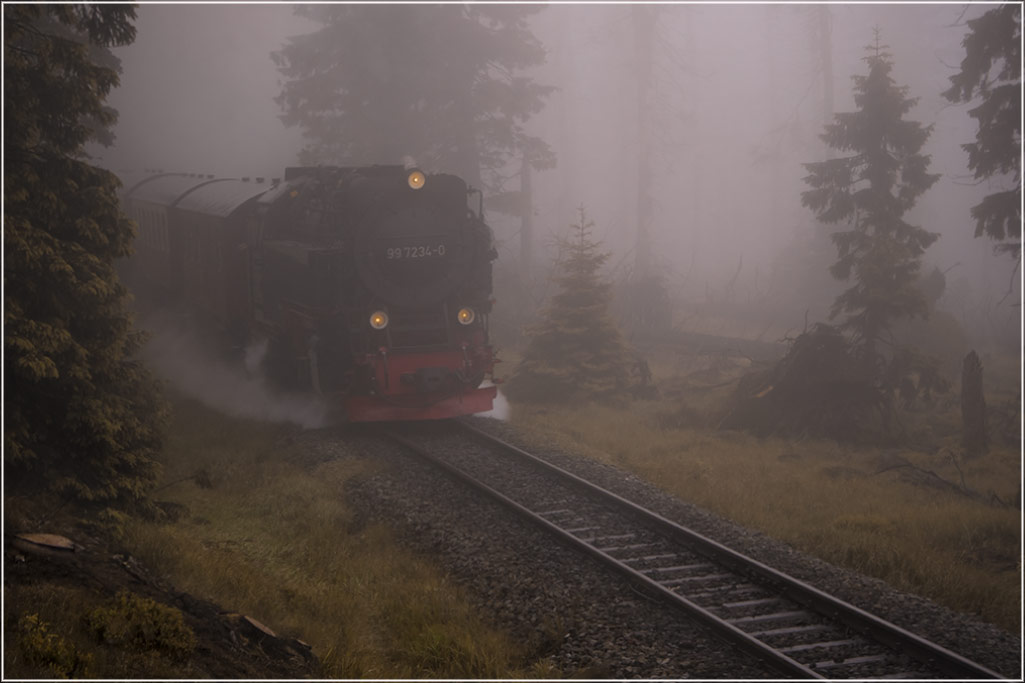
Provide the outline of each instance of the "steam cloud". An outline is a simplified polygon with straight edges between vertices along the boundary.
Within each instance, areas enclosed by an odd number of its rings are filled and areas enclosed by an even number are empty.
[[[217,357],[194,329],[169,315],[146,318],[139,325],[152,334],[141,355],[150,367],[177,390],[211,408],[232,416],[274,422],[288,422],[310,429],[326,426],[328,409],[324,402],[313,396],[280,395],[272,391],[261,371],[261,362],[267,350],[267,341],[245,349],[244,364]]]
[[[480,417],[490,417],[504,421],[508,421],[509,417],[509,405],[507,400],[499,389],[493,404],[493,408],[489,411],[477,414]],[[491,386],[491,382],[485,381],[481,386]]]

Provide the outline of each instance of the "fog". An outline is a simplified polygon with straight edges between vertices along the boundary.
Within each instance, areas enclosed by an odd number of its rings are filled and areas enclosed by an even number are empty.
[[[779,267],[781,249],[818,229],[810,211],[800,206],[805,162],[823,160],[827,152],[818,139],[827,111],[822,44],[815,38],[823,17],[819,7],[804,5],[659,5],[652,48],[653,78],[645,114],[652,139],[650,234],[655,267],[665,274],[673,297],[698,300],[736,277],[736,287],[754,297]],[[311,31],[316,25],[294,16],[290,5],[142,5],[138,11],[136,43],[115,51],[123,66],[121,85],[108,100],[120,113],[115,148],[94,151],[101,164],[117,169],[156,168],[227,175],[279,177],[303,145],[300,132],[283,126],[274,100],[282,81],[269,56],[289,37]],[[994,256],[989,239],[975,239],[968,209],[993,188],[973,182],[961,144],[975,140],[975,123],[967,116],[968,105],[951,105],[940,95],[963,58],[964,22],[991,6],[850,4],[829,6],[832,112],[852,110],[851,76],[865,73],[864,54],[876,26],[894,59],[893,79],[920,100],[908,117],[935,127],[925,151],[933,157],[930,170],[943,176],[915,207],[910,221],[943,235],[926,253],[923,271],[935,266],[947,272],[947,291],[941,303],[975,334],[990,326],[1018,330],[1020,279],[1009,256]],[[528,123],[531,132],[547,140],[558,156],[557,167],[534,176],[535,232],[539,251],[574,220],[576,207],[583,205],[595,222],[595,235],[615,254],[610,263],[622,270],[632,263],[637,227],[638,136],[635,61],[629,5],[552,5],[530,18],[533,31],[547,49],[548,63],[529,74],[539,83],[557,86],[545,109]],[[514,263],[519,253],[519,219],[489,214],[499,240],[502,260]],[[979,310],[998,321],[978,323]]]
[[[174,386],[178,392],[207,406],[239,418],[289,423],[308,429],[323,427],[329,422],[329,408],[319,397],[312,394],[284,394],[274,389],[263,373],[262,361],[267,349],[266,340],[244,350],[244,363],[228,362],[214,351],[217,347],[182,316],[166,311],[142,315],[137,324],[151,335],[141,354],[150,367]]]
[[[142,4],[137,10],[135,43],[112,50],[122,63],[121,84],[107,100],[119,113],[115,146],[93,152],[100,162],[113,169],[154,169],[233,176],[280,177],[286,165],[294,165],[296,154],[302,143],[299,131],[284,127],[273,99],[278,93],[280,79],[269,55],[289,36],[307,32],[313,25],[293,16],[291,7],[283,5],[230,5]]]

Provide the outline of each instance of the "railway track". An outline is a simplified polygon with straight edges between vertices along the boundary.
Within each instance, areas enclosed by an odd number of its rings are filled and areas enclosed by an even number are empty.
[[[442,468],[451,476],[484,493],[576,549],[587,554],[629,579],[645,594],[689,615],[732,644],[760,659],[779,674],[797,678],[842,678],[983,679],[1002,678],[999,674],[681,526],[463,422],[455,422],[452,431],[406,429],[402,434],[387,434],[406,449]]]

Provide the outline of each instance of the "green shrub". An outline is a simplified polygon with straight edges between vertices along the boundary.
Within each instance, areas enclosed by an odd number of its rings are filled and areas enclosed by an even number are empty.
[[[191,653],[195,645],[195,637],[191,629],[185,624],[182,613],[176,609],[126,591],[122,591],[105,606],[97,608],[86,615],[86,624],[101,642],[125,648],[157,651],[174,659],[185,660]]]
[[[42,670],[48,669],[56,678],[79,678],[88,676],[92,658],[90,654],[80,652],[73,644],[69,643],[62,637],[52,632],[51,625],[39,618],[38,614],[22,615],[18,623],[18,642],[26,663]]]

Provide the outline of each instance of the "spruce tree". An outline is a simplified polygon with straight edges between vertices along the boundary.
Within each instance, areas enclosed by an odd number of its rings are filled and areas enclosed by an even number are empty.
[[[285,80],[277,101],[283,110],[282,121],[301,128],[307,143],[300,156],[302,163],[351,165],[401,162],[408,157],[425,168],[457,173],[473,186],[495,191],[501,189],[500,172],[511,158],[527,158],[534,169],[553,167],[555,157],[546,143],[525,131],[524,123],[541,109],[552,88],[537,84],[523,72],[544,62],[546,51],[530,31],[526,20],[538,7],[482,4],[436,5],[415,3],[399,5],[300,5],[295,13],[320,25],[314,32],[292,38],[272,56]]]
[[[1020,259],[1022,237],[1021,192],[1021,6],[1016,3],[1008,3],[988,11],[980,17],[968,22],[969,31],[962,43],[965,53],[959,72],[950,78],[952,86],[942,94],[952,102],[968,103],[978,99],[978,104],[967,113],[979,123],[976,141],[961,146],[967,151],[969,168],[980,182],[1005,178],[1004,189],[989,194],[971,210],[970,215],[975,221],[975,237],[985,235],[998,243],[997,250],[1008,252]]]
[[[591,237],[592,223],[581,206],[579,210],[579,222],[571,227],[571,237],[559,241],[562,257],[557,264],[554,278],[558,291],[543,310],[540,322],[528,329],[529,341],[522,360],[506,388],[506,394],[514,399],[545,400],[589,399],[607,397],[626,390],[629,380],[629,352],[609,311],[612,295],[611,284],[601,278],[601,269],[609,257]]]
[[[875,43],[867,48],[868,74],[853,76],[856,111],[836,114],[821,137],[832,149],[848,155],[805,165],[810,173],[804,180],[812,189],[802,193],[802,203],[811,209],[822,222],[843,224],[844,228],[831,235],[839,256],[830,271],[837,279],[854,283],[837,297],[831,309],[831,319],[845,313],[844,327],[853,334],[856,344],[868,359],[874,359],[876,346],[895,319],[927,314],[926,300],[916,286],[922,253],[939,236],[906,222],[903,217],[939,176],[928,172],[929,156],[920,153],[933,128],[904,118],[918,99],[907,97],[907,87],[897,86],[891,76],[892,62],[876,31]]]
[[[163,406],[151,375],[132,358],[142,342],[125,308],[127,293],[116,276],[114,261],[129,254],[134,227],[119,209],[116,176],[87,164],[83,148],[88,139],[108,140],[115,114],[103,101],[119,76],[105,47],[130,43],[134,38],[134,7],[126,5],[63,5],[25,4],[4,6],[4,47],[5,109],[4,142],[5,470],[8,494],[27,491],[35,484],[45,484],[61,495],[118,507],[140,498],[155,479],[158,469],[152,457],[159,444]]]

